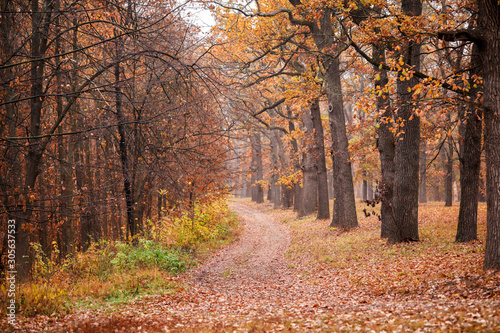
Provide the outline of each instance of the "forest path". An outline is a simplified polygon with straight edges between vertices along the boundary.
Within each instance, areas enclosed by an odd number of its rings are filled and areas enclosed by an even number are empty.
[[[442,288],[435,284],[428,284],[412,293],[400,293],[389,290],[382,292],[376,290],[377,285],[363,285],[355,281],[357,271],[367,269],[365,265],[357,265],[352,269],[336,268],[329,263],[308,259],[313,253],[306,251],[309,246],[301,243],[321,241],[328,231],[317,233],[311,238],[301,238],[300,233],[315,232],[309,229],[321,222],[326,227],[329,221],[294,221],[293,230],[272,215],[282,215],[293,219],[291,212],[264,212],[269,206],[237,202],[232,202],[232,208],[239,216],[243,229],[238,240],[216,254],[201,266],[171,279],[183,286],[176,293],[144,297],[122,305],[82,311],[60,318],[47,318],[31,331],[68,332],[259,332],[380,332],[471,331],[498,332],[500,313],[500,304],[491,296],[474,297],[468,292],[466,297],[459,296],[457,288],[448,289],[449,280],[445,280]],[[389,288],[396,288],[397,279]],[[290,248],[290,256],[285,255]]]
[[[237,295],[244,296],[245,292],[265,291],[266,295],[259,296],[271,296],[269,290],[275,290],[274,294],[280,294],[277,284],[282,288],[286,276],[290,276],[284,260],[284,255],[290,244],[290,233],[287,226],[277,221],[269,215],[240,203],[233,203],[231,207],[238,215],[244,228],[238,241],[222,251],[215,257],[191,273],[191,279],[190,284],[201,290],[211,290],[215,292],[224,292],[231,298]]]
[[[62,327],[52,328],[56,331],[97,332],[213,332],[282,331],[284,320],[288,329],[296,326],[289,321],[294,318],[312,317],[306,327],[311,328],[315,315],[321,314],[327,306],[320,306],[319,303],[332,302],[331,296],[338,287],[332,286],[327,290],[322,286],[311,284],[289,268],[285,259],[285,254],[291,242],[291,234],[288,226],[270,215],[263,212],[252,206],[233,201],[230,208],[237,213],[243,229],[238,240],[199,267],[180,276],[179,280],[187,286],[184,290],[173,295],[156,296],[133,302],[124,306],[120,314],[107,315],[94,313],[82,320],[82,316],[76,316]]]

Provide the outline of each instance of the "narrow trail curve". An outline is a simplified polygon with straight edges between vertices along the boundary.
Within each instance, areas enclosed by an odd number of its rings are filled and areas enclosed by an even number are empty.
[[[271,322],[276,324],[292,318],[309,317],[312,321],[333,305],[341,303],[340,292],[344,286],[332,285],[328,287],[311,283],[310,279],[302,277],[288,267],[285,255],[291,243],[291,233],[288,226],[256,208],[244,204],[233,202],[230,208],[237,213],[244,228],[239,240],[223,250],[215,257],[186,275],[185,283],[190,286],[186,291],[167,300],[168,313],[174,317],[182,318],[183,322],[175,324],[174,330],[185,331],[204,329],[211,331],[227,330],[246,331],[247,323]]]
[[[199,267],[180,276],[179,281],[187,286],[184,291],[171,295],[153,296],[124,305],[120,313],[109,315],[102,311],[88,312],[67,316],[62,322],[52,324],[48,331],[65,332],[208,332],[230,331],[245,332],[254,323],[269,323],[273,326],[291,318],[312,315],[313,319],[331,304],[338,302],[338,295],[332,299],[332,294],[340,286],[330,286],[329,291],[305,281],[288,267],[285,258],[285,254],[291,243],[291,236],[288,226],[256,208],[241,203],[231,202],[231,209],[237,213],[244,228],[239,239]]]
[[[191,283],[202,290],[206,288],[229,293],[241,290],[241,283],[244,282],[246,288],[265,286],[278,282],[284,282],[283,277],[288,273],[284,259],[284,255],[290,244],[290,233],[287,226],[277,221],[266,214],[239,203],[233,203],[231,207],[239,216],[244,228],[239,240],[224,250],[217,256],[191,273]]]
[[[170,302],[170,314],[186,317],[194,316],[195,322],[206,322],[213,325],[227,317],[231,323],[252,320],[256,320],[283,315],[285,310],[316,304],[326,295],[321,290],[305,282],[288,268],[284,255],[290,246],[291,238],[289,227],[268,214],[241,203],[232,203],[231,208],[237,213],[244,228],[239,240],[220,252],[218,255],[187,275],[185,281],[189,288]]]

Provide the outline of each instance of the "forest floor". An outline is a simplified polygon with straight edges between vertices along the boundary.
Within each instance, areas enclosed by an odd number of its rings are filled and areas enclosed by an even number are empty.
[[[36,317],[23,323],[22,331],[77,332],[352,332],[500,332],[500,272],[483,272],[480,266],[485,247],[481,241],[465,245],[441,240],[442,235],[433,231],[442,229],[435,223],[446,223],[446,216],[433,216],[438,221],[431,223],[425,209],[422,214],[421,243],[389,246],[377,236],[377,224],[375,216],[360,218],[360,228],[346,233],[329,228],[327,220],[296,219],[291,211],[271,210],[270,206],[253,204],[247,201],[234,200],[231,207],[237,213],[244,228],[238,240],[199,267],[173,278],[180,286],[178,292],[171,295],[146,296],[116,307],[79,311],[63,317]],[[450,216],[454,216],[455,210],[450,210]]]

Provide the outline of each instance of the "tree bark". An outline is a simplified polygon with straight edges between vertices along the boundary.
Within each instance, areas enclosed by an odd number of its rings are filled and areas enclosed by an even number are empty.
[[[287,170],[289,166],[291,159],[287,157],[284,149],[283,144],[281,137],[281,132],[278,130],[274,130],[272,133],[277,145],[279,159],[281,164],[282,170]],[[287,209],[293,206],[293,187],[288,185],[283,184],[280,189],[281,197],[280,201],[283,209]]]
[[[420,174],[419,193],[419,203],[426,203],[427,201],[426,170],[427,164],[426,157],[426,152],[427,146],[425,140],[421,143],[420,158],[420,162],[419,160],[420,166],[419,165],[420,170]]]
[[[305,151],[303,152],[302,167],[303,180],[302,197],[302,203],[301,208],[298,213],[298,216],[301,217],[315,213],[316,208],[318,201],[318,181],[317,176],[318,172],[317,165],[317,158],[318,152],[315,144],[314,131],[312,119],[312,108],[314,107],[314,103],[310,105],[310,109],[303,114],[302,119],[304,126],[305,133],[303,143]]]
[[[262,150],[261,141],[261,136],[259,132],[257,132],[251,135],[252,157],[252,164],[251,168],[254,181],[252,181],[252,201],[259,203],[264,203],[264,192],[262,186],[259,182],[263,180]]]
[[[478,45],[483,65],[483,72],[484,92],[483,97],[485,132],[484,136],[487,174],[486,184],[487,196],[487,232],[484,265],[484,269],[500,269],[500,146],[500,30],[500,7],[497,0],[478,0],[478,26],[482,34],[483,41]]]
[[[439,186],[438,182],[436,182],[433,187],[434,193],[433,197],[434,201],[441,201],[440,187]]]
[[[448,146],[446,153],[446,157],[447,157],[445,165],[445,207],[451,207],[453,203],[453,143],[451,142],[451,138],[447,138]]]
[[[468,242],[477,239],[477,219],[478,201],[481,148],[481,136],[482,130],[481,115],[481,111],[471,108],[464,117],[466,120],[460,127],[461,138],[460,143],[460,175],[461,197],[456,238],[456,242]]]
[[[271,155],[272,169],[270,189],[271,194],[271,198],[270,198],[274,205],[275,210],[281,205],[281,186],[275,184],[278,182],[280,173],[279,161],[280,157],[280,145],[278,141],[280,140],[277,134],[277,130],[271,130],[270,136],[271,148]]]
[[[329,200],[332,200],[333,198],[333,171],[328,171],[327,175],[328,183],[328,190]]]
[[[358,226],[356,211],[352,172],[348,147],[348,142],[345,121],[340,72],[340,62],[338,58],[333,59],[324,60],[323,64],[326,69],[325,82],[326,80],[326,91],[328,98],[328,104],[329,122],[331,130],[332,140],[332,155],[334,174],[334,199],[333,216],[331,226],[346,229],[354,228]]]
[[[367,199],[369,200],[373,200],[374,198],[374,191],[372,183],[368,182],[367,183]]]
[[[471,106],[464,112],[462,107],[460,114],[461,124],[459,128],[460,139],[459,143],[460,157],[459,155],[460,171],[460,204],[457,231],[455,242],[468,242],[477,239],[477,219],[479,188],[479,181],[481,160],[482,110]],[[474,45],[472,51],[471,68],[478,68],[482,67],[479,57],[477,45]],[[481,75],[480,70],[473,69],[470,74],[471,78],[474,75]]]
[[[74,182],[73,178],[74,155],[74,144],[70,143],[62,136],[58,138],[58,153],[60,162],[61,184],[61,203],[60,212],[63,223],[61,227],[61,242],[59,244],[62,258],[73,252],[75,240],[73,220],[74,212]],[[57,93],[56,102],[56,108],[57,114],[60,118],[63,112],[62,87],[62,72],[56,73],[56,89]],[[70,84],[72,91],[77,91],[77,77],[76,73],[77,67],[77,55],[76,51],[73,55],[71,82]],[[78,30],[76,26],[77,24],[75,15],[72,45],[73,52],[77,49],[76,43]],[[60,38],[57,36],[55,53],[58,54],[62,51],[60,47]],[[61,67],[60,58],[58,55],[55,60],[57,69]],[[57,32],[58,34],[60,29],[59,24],[59,18],[56,18]],[[58,133],[63,133],[63,123],[58,127]],[[60,3],[56,0],[55,5],[58,11],[60,7]],[[71,112],[73,117],[76,116],[75,108]],[[72,126],[71,130],[75,131],[76,126]],[[77,106],[75,102],[74,108]]]
[[[388,238],[390,228],[393,223],[393,217],[392,206],[395,169],[394,159],[395,153],[395,147],[394,136],[390,129],[391,121],[393,117],[390,103],[389,94],[383,91],[377,98],[376,108],[382,112],[378,122],[378,142],[377,146],[379,151],[381,166],[381,182],[378,190],[381,202],[381,238]],[[387,71],[381,68],[378,73],[380,79],[375,81],[376,90],[384,89],[388,83]],[[382,46],[374,46],[374,57],[380,59],[381,62],[385,62],[385,48]]]
[[[115,68],[114,67],[115,91],[115,107],[118,124],[120,158],[121,162],[123,179],[123,187],[125,195],[125,199],[127,219],[127,224],[129,235],[132,239],[136,234],[136,224],[134,220],[134,198],[131,180],[131,176],[128,157],[128,146],[126,140],[126,135],[125,120],[123,112],[122,99],[122,91],[120,81],[121,71],[121,67],[120,63],[122,43],[120,39],[117,39],[116,46],[116,52],[117,52]]]
[[[334,174],[334,201],[333,214],[331,226],[347,229],[353,228],[358,226],[355,202],[354,189],[348,144],[342,92],[339,55],[324,53],[320,60],[325,71],[324,77],[326,94],[328,99],[328,112],[332,138],[332,154]],[[335,40],[335,34],[333,30],[332,16],[333,11],[330,7],[325,9],[320,19],[308,25],[318,51],[322,51],[327,48],[332,48],[334,51],[341,52],[342,42],[339,42],[337,46],[333,48]],[[294,6],[298,6],[302,5],[301,0],[290,0],[289,2]]]
[[[3,164],[0,169],[0,190],[4,194],[3,199],[3,204],[7,212],[8,218],[0,222],[4,235],[0,255],[2,258],[7,257],[8,243],[7,223],[9,219],[16,219],[19,210],[22,210],[18,206],[20,191],[11,189],[22,189],[22,184],[20,155],[20,151],[19,147],[15,142],[5,142],[4,158],[7,163]],[[0,58],[2,63],[9,64],[13,61],[7,59],[11,58],[14,48],[15,36],[14,38],[15,24],[13,2],[9,0],[0,0]],[[5,103],[5,127],[0,125],[0,135],[4,137],[4,129],[9,137],[16,137],[16,123],[15,106],[13,102],[15,99],[15,91],[11,84],[16,76],[11,66],[0,70],[2,96]],[[0,259],[0,272],[5,270],[4,262]]]
[[[368,199],[368,184],[366,179],[363,179],[362,184],[362,200],[365,201]],[[363,171],[363,177],[366,177],[366,173],[367,172]]]
[[[32,20],[31,53],[32,60],[30,71],[31,78],[30,121],[30,125],[29,136],[36,137],[41,134],[41,120],[43,104],[44,89],[43,85],[44,79],[45,60],[43,59],[46,53],[48,32],[51,20],[52,8],[52,2],[49,2],[42,11],[37,0],[31,0],[31,6]],[[41,171],[42,158],[43,153],[39,138],[31,138],[28,144],[28,152],[26,162],[26,172],[24,182],[24,193],[26,197],[26,204],[21,215],[20,219],[16,221],[16,260],[18,276],[21,281],[26,280],[28,277],[32,262],[32,258],[30,255],[30,238],[32,226],[31,225],[31,218],[34,207],[28,198],[30,194],[34,193],[37,178]]]
[[[315,151],[316,151],[317,178],[318,192],[318,204],[317,219],[330,219],[329,208],[328,188],[327,173],[324,140],[324,136],[323,125],[321,119],[321,114],[318,100],[314,100],[311,106],[311,116],[313,127]]]
[[[301,194],[302,189],[298,184],[294,184],[293,190],[293,208],[295,212],[300,212],[300,206],[302,201]],[[292,162],[294,167],[294,171],[297,172],[300,170],[300,163],[298,151],[298,144],[296,139],[292,138],[291,142],[292,148]],[[290,119],[288,123],[289,127],[289,133],[295,132],[295,123]],[[288,116],[292,116],[291,110],[288,110]]]
[[[388,240],[391,243],[419,240],[418,227],[418,199],[419,177],[419,152],[420,130],[420,118],[414,115],[414,108],[412,104],[412,93],[408,91],[419,82],[417,78],[413,77],[403,79],[399,78],[397,82],[397,91],[400,101],[397,116],[400,121],[396,139],[395,162],[395,172],[393,206],[394,219]],[[404,46],[402,55],[405,63],[416,70],[420,69],[420,45],[414,41],[409,41]],[[422,4],[420,0],[402,0],[403,13],[412,16],[422,15]],[[397,75],[403,76],[402,72]]]

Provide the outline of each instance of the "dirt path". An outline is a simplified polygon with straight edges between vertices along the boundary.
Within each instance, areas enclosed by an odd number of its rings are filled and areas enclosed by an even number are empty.
[[[251,208],[242,204],[233,203],[232,208],[239,216],[244,224],[244,230],[241,235],[239,241],[224,250],[217,256],[193,272],[191,278],[192,284],[201,290],[211,290],[225,293],[231,296],[247,290],[264,289],[279,282],[283,283],[288,272],[284,260],[284,255],[290,243],[289,229],[283,224],[276,221],[268,215]]]
[[[162,331],[195,332],[214,331],[242,331],[261,330],[257,327],[263,323],[281,326],[282,317],[287,313],[294,312],[301,313],[306,308],[318,307],[319,298],[324,296],[319,288],[304,288],[302,279],[288,269],[285,259],[285,254],[290,244],[290,233],[288,226],[269,215],[247,205],[233,202],[231,208],[237,213],[244,228],[238,241],[223,250],[205,264],[182,276],[181,280],[187,287],[184,291],[173,296],[159,296],[127,304],[120,315],[104,316],[100,314],[82,320],[81,315],[66,319],[66,325],[53,327],[54,331],[98,332],[119,331]]]

